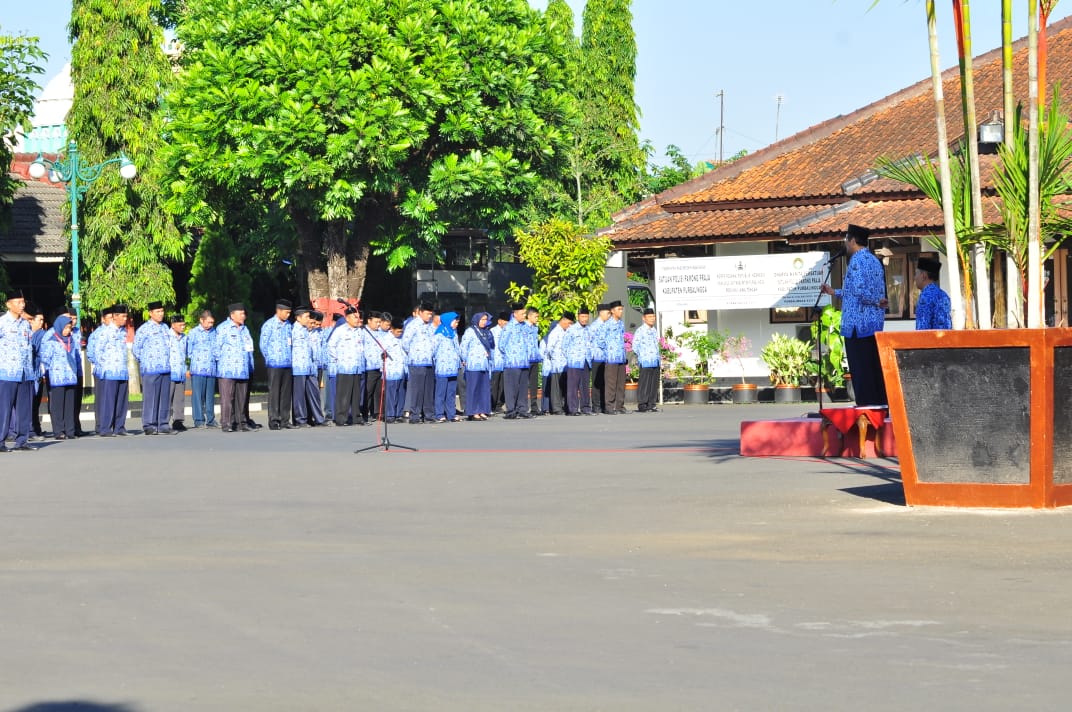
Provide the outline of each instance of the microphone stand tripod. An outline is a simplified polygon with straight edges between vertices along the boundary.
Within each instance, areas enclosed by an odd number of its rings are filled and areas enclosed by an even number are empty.
[[[816,390],[818,405],[818,412],[814,417],[821,417],[821,412],[823,408],[823,393],[825,384],[823,374],[823,343],[824,329],[822,321],[822,311],[819,307],[819,303],[825,295],[820,288],[816,301],[812,309],[812,315],[813,321],[816,325],[817,345],[817,381]],[[823,285],[826,285],[831,275],[828,269],[823,281]],[[827,268],[836,258],[835,257],[827,263]]]
[[[417,448],[391,442],[388,435],[388,420],[385,409],[386,377],[387,360],[391,358],[383,344],[374,336],[367,326],[362,327],[372,337],[372,341],[380,347],[382,365],[381,378],[379,416],[382,420],[383,430],[378,443],[354,451],[354,455],[368,451],[382,448],[386,453],[393,447],[414,452],[418,452]]]

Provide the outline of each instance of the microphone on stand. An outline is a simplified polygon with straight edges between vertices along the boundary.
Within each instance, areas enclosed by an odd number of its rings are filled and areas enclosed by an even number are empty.
[[[842,247],[827,261],[826,266],[828,266],[832,264],[845,255],[846,251],[845,247]]]

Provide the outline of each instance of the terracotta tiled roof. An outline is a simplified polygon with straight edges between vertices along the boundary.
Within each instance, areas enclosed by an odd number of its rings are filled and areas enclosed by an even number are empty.
[[[894,159],[935,154],[937,137],[932,85],[929,78],[848,115],[836,117],[711,172],[627,208],[614,216],[614,224],[602,231],[620,248],[698,244],[736,240],[806,239],[837,239],[848,222],[868,225],[876,235],[915,234],[924,229],[941,233],[941,211],[926,202],[913,187],[874,175],[875,162],[881,155]],[[986,121],[991,111],[1002,109],[1000,49],[974,59],[977,121]],[[1048,82],[1072,86],[1072,17],[1049,26]],[[948,137],[954,142],[963,135],[958,71],[955,67],[943,73]],[[1027,97],[1026,39],[1015,44],[1014,83],[1017,98]],[[988,186],[997,157],[984,154],[981,158],[982,184]]]
[[[24,179],[22,185],[16,192],[11,209],[11,219],[7,229],[0,225],[0,257],[11,259],[14,255],[27,256],[33,255],[38,258],[59,258],[66,255],[68,243],[65,233],[66,221],[64,206],[67,200],[67,194],[63,186],[54,186],[38,181]],[[16,174],[11,174],[16,178],[21,178]]]

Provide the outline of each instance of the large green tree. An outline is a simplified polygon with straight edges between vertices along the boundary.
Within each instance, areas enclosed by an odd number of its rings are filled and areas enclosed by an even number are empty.
[[[158,0],[74,0],[69,28],[72,47],[73,106],[66,120],[70,136],[76,140],[84,163],[98,163],[124,151],[138,167],[138,177],[125,183],[115,170],[106,170],[87,192],[81,204],[80,249],[85,266],[84,303],[95,310],[120,300],[139,307],[154,299],[173,303],[175,295],[168,261],[183,260],[186,241],[160,203],[164,176],[161,147],[164,125],[161,97],[173,79],[173,69],[163,50],[164,38],[162,29],[151,16],[162,7]]]
[[[34,75],[43,73],[42,63],[47,57],[39,48],[37,38],[20,35],[12,36],[0,34],[0,169],[0,229],[6,227],[10,220],[10,207],[20,182],[11,176],[8,170],[13,157],[11,145],[7,137],[12,136],[16,130],[28,130],[34,106],[34,94],[39,87],[33,79]],[[6,272],[0,263],[0,296],[5,296],[8,289]]]
[[[504,232],[518,222],[543,173],[561,173],[563,135],[560,129],[574,110],[565,86],[561,45],[543,29],[542,17],[521,0],[190,0],[177,32],[185,48],[177,89],[169,98],[171,118],[168,128],[173,170],[172,207],[194,223],[227,222],[226,208],[237,195],[270,202],[286,211],[298,235],[310,298],[362,295],[369,252],[385,255],[391,269],[406,265],[419,251],[431,247],[450,226],[471,225]]]
[[[634,91],[637,52],[630,0],[587,0],[583,14],[580,67],[578,86],[583,123],[579,131],[580,151],[576,167],[580,180],[579,196],[588,195],[587,206],[582,222],[595,228],[607,224],[612,213],[641,197],[646,156],[638,141],[639,113]]]

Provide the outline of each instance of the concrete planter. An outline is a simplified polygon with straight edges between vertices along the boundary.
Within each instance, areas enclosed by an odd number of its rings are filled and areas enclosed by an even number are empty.
[[[745,383],[743,384],[734,384],[732,387],[731,396],[733,404],[749,404],[758,402],[758,385]]]

